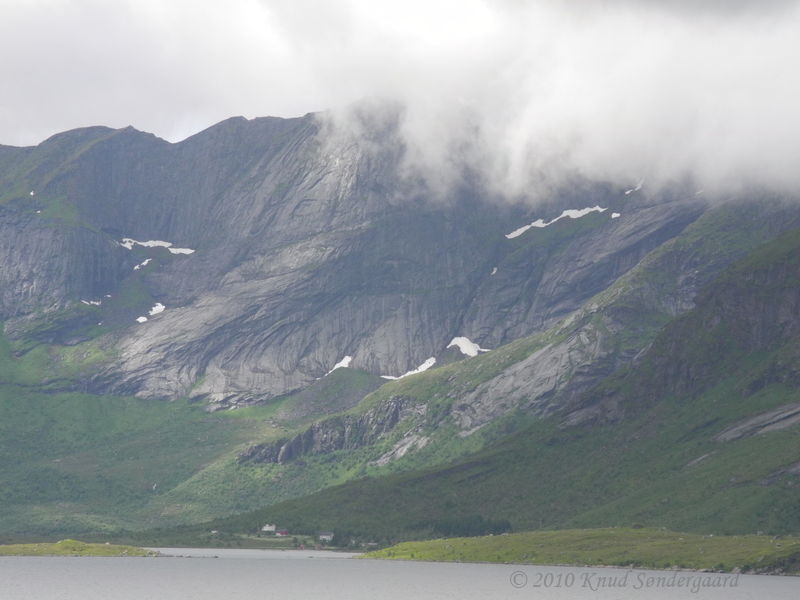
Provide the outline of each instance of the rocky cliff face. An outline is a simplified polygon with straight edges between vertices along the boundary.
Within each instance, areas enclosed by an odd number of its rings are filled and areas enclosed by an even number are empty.
[[[464,335],[488,349],[547,328],[634,266],[645,254],[676,235],[704,210],[696,201],[632,195],[604,186],[584,186],[556,194],[549,203],[535,208],[487,199],[478,186],[464,186],[444,198],[434,198],[402,174],[402,148],[391,122],[372,124],[367,136],[333,135],[320,119],[311,115],[297,119],[230,119],[176,145],[134,130],[84,129],[57,135],[36,148],[4,149],[0,159],[0,310],[8,336],[22,336],[39,320],[83,303],[92,311],[114,358],[93,376],[93,389],[158,398],[190,396],[222,404],[262,400],[307,386],[347,355],[353,365],[375,374],[399,376],[442,354],[451,338]],[[606,208],[508,238],[509,233],[540,218],[547,224],[567,209],[595,207]]]
[[[325,454],[340,450],[354,450],[374,443],[390,432],[402,421],[410,417],[425,416],[426,406],[413,398],[397,396],[393,396],[360,416],[346,415],[333,417],[316,423],[301,433],[289,439],[285,439],[270,443],[252,446],[240,455],[239,462],[260,462],[283,463],[294,460],[303,456]]]
[[[433,194],[404,170],[403,148],[391,120],[370,122],[358,137],[331,130],[323,119],[311,115],[298,119],[231,119],[176,145],[131,129],[90,128],[57,135],[35,148],[0,148],[0,318],[11,344],[8,365],[26,364],[25,381],[47,392],[75,389],[161,399],[188,397],[212,410],[274,399],[274,405],[250,411],[271,422],[240,457],[237,473],[249,468],[249,503],[273,501],[341,481],[330,463],[344,457],[350,473],[379,474],[389,461],[393,470],[434,466],[491,445],[531,417],[552,418],[563,427],[621,419],[654,390],[681,394],[715,373],[714,356],[743,347],[776,354],[750,384],[756,394],[759,381],[797,386],[796,355],[771,341],[792,340],[798,320],[794,262],[766,261],[770,269],[742,271],[711,292],[698,293],[731,264],[800,222],[798,205],[747,197],[741,204],[707,205],[689,187],[656,194],[582,182],[535,206],[490,197],[471,177],[445,194]],[[234,489],[230,445],[220,460],[170,491],[173,510],[208,504],[207,489]],[[756,420],[735,423],[730,435],[746,435],[796,420],[796,406],[768,407]],[[396,377],[435,361],[434,369],[392,382],[378,376]],[[712,345],[686,347],[687,330],[696,341],[706,329]],[[38,343],[51,345],[31,353],[32,361],[14,360]],[[153,498],[153,514],[167,514],[163,498]],[[657,376],[626,380],[628,369]],[[36,384],[42,363],[55,371]],[[460,336],[462,352],[447,345]],[[776,300],[767,307],[758,289]],[[215,510],[232,510],[224,497]]]
[[[696,295],[733,261],[785,229],[800,225],[800,212],[790,204],[764,202],[757,217],[751,220],[752,205],[743,204],[714,208],[672,240],[650,254],[625,276],[552,328],[466,362],[444,374],[428,372],[417,381],[394,391],[425,406],[436,403],[440,410],[419,412],[402,432],[394,432],[411,445],[410,450],[443,441],[440,432],[455,426],[458,437],[469,437],[499,419],[519,411],[542,418],[557,414],[565,426],[576,425],[591,419],[613,420],[621,417],[620,401],[612,399],[598,403],[594,388],[607,377],[626,368],[644,354],[666,324],[695,307]],[[709,340],[726,340],[729,336],[742,337],[742,346],[753,351],[765,343],[773,344],[792,328],[784,326],[795,308],[794,274],[771,273],[772,279],[739,281],[732,275],[714,287],[715,293],[730,310],[742,313],[738,319],[729,314],[726,336],[717,331],[709,331]],[[670,390],[682,382],[693,389],[705,376],[701,371],[716,363],[708,357],[724,358],[723,350],[731,353],[736,346],[725,341],[726,348],[705,348],[700,350],[681,347],[688,334],[672,335],[673,345],[654,354],[667,360],[670,367],[653,366],[648,370],[666,375],[665,381],[643,383],[643,390]],[[338,417],[320,422],[295,438],[303,441],[292,456],[324,452],[327,431],[340,427]],[[776,289],[768,311],[739,298],[745,297],[738,287]],[[726,315],[722,310],[707,321],[689,326],[694,339],[705,328],[716,328]],[[276,462],[284,440],[267,453],[247,452],[248,460]],[[361,446],[375,444],[377,437],[360,438]],[[709,292],[704,290],[697,301],[707,306]],[[675,358],[688,354],[693,358],[676,363]],[[730,245],[731,234],[737,239],[736,247]]]
[[[799,356],[796,348],[800,329],[800,233],[793,229],[730,269],[698,293],[694,308],[665,327],[630,372],[622,372],[609,384],[586,395],[582,407],[569,416],[566,423],[572,424],[619,419],[630,413],[636,414],[669,396],[688,401],[722,382],[732,378],[739,368],[743,384],[732,389],[743,398],[753,397],[770,385],[800,388]],[[793,424],[794,411],[784,409],[775,410],[773,421],[786,421],[779,428]],[[766,426],[771,424],[770,418],[761,423],[756,417],[755,424]]]
[[[462,430],[468,431],[486,424],[499,416],[520,408],[529,413],[540,415],[583,413],[584,405],[593,403],[586,395],[605,377],[630,364],[646,350],[665,324],[695,307],[696,302],[707,304],[708,291],[702,291],[728,265],[781,232],[800,225],[800,212],[791,204],[762,202],[757,218],[751,220],[752,204],[739,204],[711,209],[680,235],[649,255],[624,277],[551,330],[541,345],[529,355],[505,368],[499,375],[457,394],[458,403],[453,412]],[[766,325],[761,340],[781,340],[778,330],[785,318],[740,304],[741,290],[728,290],[729,305],[750,314],[729,331],[730,336],[756,317]],[[670,360],[684,353],[683,337],[677,336],[674,347],[659,353]],[[753,340],[743,344],[752,351],[760,345]],[[687,387],[696,386],[697,378],[684,378]],[[657,384],[658,389],[668,389],[671,384],[667,381]],[[709,355],[718,355],[721,349],[705,349]],[[736,231],[736,245],[730,243],[729,236]],[[614,403],[606,404],[609,415],[614,412]],[[716,340],[725,337],[711,334]]]

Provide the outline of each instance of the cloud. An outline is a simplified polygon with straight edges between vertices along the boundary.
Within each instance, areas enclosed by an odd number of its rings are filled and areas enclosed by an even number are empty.
[[[0,64],[0,143],[32,143],[60,129],[95,124],[132,125],[175,140],[228,116],[295,115],[329,108],[341,128],[354,123],[347,107],[366,99],[382,99],[399,107],[409,166],[442,183],[466,166],[478,169],[495,189],[514,196],[577,174],[594,179],[632,183],[645,176],[650,186],[689,176],[706,188],[726,191],[749,185],[767,185],[777,190],[800,191],[800,71],[797,67],[800,1],[544,0],[540,1],[420,0],[393,1],[233,0],[226,2],[136,0],[110,3],[93,0],[0,0],[0,52],[20,59]]]
[[[536,4],[505,3],[489,11],[483,3],[460,3],[462,24],[451,36],[444,25],[439,36],[419,32],[413,41],[402,27],[360,28],[363,37],[350,40],[345,52],[313,61],[330,85],[355,90],[354,99],[372,91],[405,104],[403,128],[412,159],[426,173],[454,173],[464,159],[480,169],[498,191],[523,195],[577,174],[593,179],[634,182],[645,176],[651,186],[690,176],[709,190],[729,191],[749,185],[767,185],[780,190],[799,190],[800,114],[794,107],[800,97],[800,76],[792,58],[800,55],[798,3],[768,3],[760,12],[742,4],[725,11],[718,3],[638,3],[621,1],[600,3],[541,2]],[[345,55],[341,69],[334,61]]]

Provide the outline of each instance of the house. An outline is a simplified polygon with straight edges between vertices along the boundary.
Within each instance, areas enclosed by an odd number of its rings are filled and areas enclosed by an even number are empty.
[[[334,532],[328,531],[322,531],[318,533],[318,540],[322,542],[323,541],[329,542],[333,540],[334,536]]]
[[[276,531],[275,535],[279,537],[284,537],[289,536],[289,534],[288,530],[282,529],[284,530],[280,530]]]
[[[276,531],[276,525],[274,524],[265,524],[261,529],[262,534],[263,533],[275,533]]]

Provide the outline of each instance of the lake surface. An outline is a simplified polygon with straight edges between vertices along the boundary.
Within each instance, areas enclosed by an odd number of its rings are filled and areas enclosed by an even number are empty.
[[[746,599],[795,600],[800,598],[800,577],[743,576],[602,568],[539,567],[533,566],[403,562],[356,559],[341,553],[305,551],[160,549],[164,553],[184,556],[151,558],[0,557],[0,600],[173,600],[284,599],[305,598],[355,600],[445,599],[449,600],[530,599],[661,600],[670,599],[731,600]]]

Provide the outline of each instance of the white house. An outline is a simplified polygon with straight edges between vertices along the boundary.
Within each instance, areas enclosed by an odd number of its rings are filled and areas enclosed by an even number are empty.
[[[318,537],[319,541],[327,541],[329,542],[333,540],[334,534],[333,532],[327,531],[323,531],[319,532]]]
[[[276,529],[276,525],[274,524],[266,524],[261,528],[261,532],[268,533],[275,533]]]

